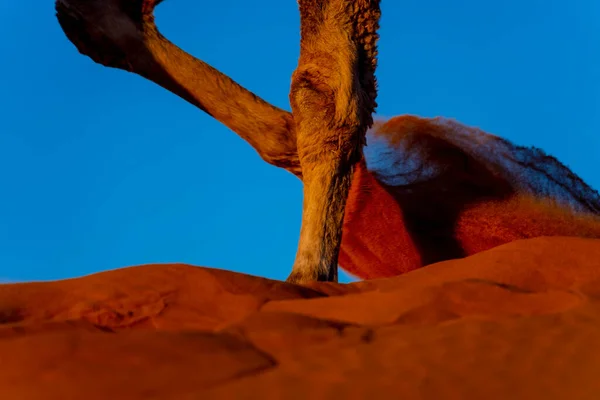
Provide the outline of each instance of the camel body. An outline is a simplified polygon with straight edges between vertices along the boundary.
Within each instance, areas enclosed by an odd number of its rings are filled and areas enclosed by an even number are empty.
[[[421,118],[413,116],[399,116],[384,122],[377,122],[367,136],[365,158],[355,172],[346,207],[339,263],[342,268],[356,277],[367,279],[395,276],[435,262],[467,256],[516,240],[542,236],[567,236],[600,237],[600,196],[559,161],[537,149],[517,146],[501,138],[444,118]]]

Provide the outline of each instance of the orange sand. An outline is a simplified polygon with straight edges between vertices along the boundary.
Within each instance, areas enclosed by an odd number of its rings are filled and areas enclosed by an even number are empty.
[[[518,241],[463,259],[438,263],[398,277],[350,284],[317,283],[304,287],[226,271],[182,265],[153,265],[127,268],[64,281],[0,285],[0,400],[126,399],[310,399],[329,398],[360,399],[599,399],[600,391],[600,240],[554,237]]]

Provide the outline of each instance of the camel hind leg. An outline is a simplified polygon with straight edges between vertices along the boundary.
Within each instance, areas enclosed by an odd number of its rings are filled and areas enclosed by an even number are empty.
[[[325,281],[337,281],[337,267],[345,205],[350,187],[354,166],[361,160],[366,131],[372,122],[371,114],[374,107],[374,61],[366,59],[369,54],[374,58],[374,50],[369,53],[364,47],[374,48],[379,9],[378,1],[361,0],[354,2],[343,0],[300,0],[301,26],[301,47],[299,63],[292,77],[290,97],[296,128],[298,153],[304,182],[304,198],[301,230],[297,254],[293,269],[288,281],[300,283],[314,280]],[[372,35],[361,35],[367,25],[373,30]],[[370,12],[372,22],[360,18],[365,12]],[[366,47],[365,40],[370,41]]]

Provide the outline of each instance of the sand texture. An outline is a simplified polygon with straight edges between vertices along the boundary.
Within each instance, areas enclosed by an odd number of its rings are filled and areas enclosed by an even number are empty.
[[[182,265],[150,265],[126,268],[63,281],[0,285],[0,400],[140,399],[500,399],[600,399],[600,240],[558,237],[513,242],[467,258],[439,263],[393,278],[346,284],[315,284],[300,286],[222,270]]]

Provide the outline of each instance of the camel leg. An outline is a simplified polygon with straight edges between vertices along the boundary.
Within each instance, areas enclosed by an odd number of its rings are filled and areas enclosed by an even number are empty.
[[[153,11],[160,0],[56,0],[57,18],[67,37],[82,54],[103,65],[132,72],[152,81],[179,96],[210,115],[228,127],[249,143],[266,162],[285,169],[302,178],[296,148],[293,117],[290,113],[273,106],[238,84],[226,75],[182,50],[163,36],[155,25]]]
[[[374,60],[365,60],[369,54],[374,57],[377,25],[379,14],[378,1],[318,0],[299,0],[301,19],[301,47],[299,63],[292,77],[290,97],[296,128],[298,153],[304,181],[304,198],[301,231],[296,259],[288,281],[298,283],[313,281],[337,281],[337,267],[345,205],[351,183],[353,168],[361,159],[366,130],[372,123],[371,113],[375,105]],[[365,21],[365,13],[372,16],[371,20]]]

